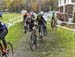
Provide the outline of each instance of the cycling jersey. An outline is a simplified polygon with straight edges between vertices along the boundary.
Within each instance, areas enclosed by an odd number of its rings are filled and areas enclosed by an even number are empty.
[[[25,21],[27,23],[24,25],[28,26],[29,24],[29,29],[32,31],[34,24],[34,20],[29,16],[28,16]]]
[[[46,23],[45,18],[44,20],[43,16],[37,16],[36,22],[38,22],[38,25],[45,25]],[[39,17],[40,17],[40,18],[39,19]]]
[[[8,32],[7,26],[3,23],[0,23],[0,38],[4,38],[6,33],[7,32]]]
[[[1,23],[0,26],[0,31],[5,30],[3,29],[7,29],[7,26],[3,23]]]
[[[0,41],[1,39],[5,49],[7,48],[6,43],[5,37],[8,33],[8,31],[7,26],[3,23],[0,22]]]
[[[46,22],[42,15],[38,15],[36,21],[38,23],[39,33],[41,30],[41,24],[45,30],[46,28],[47,30],[46,26]]]

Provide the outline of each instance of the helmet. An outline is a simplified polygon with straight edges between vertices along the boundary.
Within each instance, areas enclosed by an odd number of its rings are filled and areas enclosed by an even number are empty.
[[[42,11],[38,14],[42,14],[43,16],[44,12]]]
[[[27,10],[25,10],[24,13],[27,13]]]

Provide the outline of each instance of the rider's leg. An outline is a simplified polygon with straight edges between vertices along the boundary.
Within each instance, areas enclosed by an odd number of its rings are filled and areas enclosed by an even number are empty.
[[[4,48],[5,50],[7,48],[6,43],[5,37],[8,33],[8,32],[7,28],[2,35],[2,40]]]
[[[23,32],[27,33],[28,30],[27,25],[28,27],[28,23],[25,21],[24,27],[25,31]]]
[[[3,50],[3,48],[1,43],[0,42],[0,48],[2,52]]]
[[[43,25],[44,30],[46,31],[47,29],[46,25]]]
[[[6,48],[7,49],[6,41],[3,37],[2,41],[3,45],[2,54],[3,57],[7,52]]]
[[[47,34],[47,28],[45,24],[44,26],[45,34]]]
[[[39,25],[38,29],[39,27],[39,35],[40,37],[41,28]]]
[[[2,52],[3,52],[2,55],[5,55],[7,52],[6,47],[7,49],[5,37],[7,35],[8,31],[6,28],[0,35],[0,37],[2,41],[3,44],[2,49],[3,47]]]
[[[27,26],[24,26],[24,30],[26,31],[24,31],[26,34],[27,30]]]
[[[6,43],[6,41],[3,37],[2,41],[5,49],[7,48]]]

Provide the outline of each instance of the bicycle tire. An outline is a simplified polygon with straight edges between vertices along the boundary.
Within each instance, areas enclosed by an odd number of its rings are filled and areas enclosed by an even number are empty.
[[[5,57],[13,57],[13,47],[11,43],[9,42],[7,42],[7,55],[6,53]],[[11,55],[9,54],[10,50],[8,49],[11,49]],[[9,47],[8,48],[8,46],[9,46]]]
[[[33,35],[31,35],[30,43],[30,47],[33,52],[37,46],[37,42],[36,44],[34,44],[34,40],[32,40],[36,38],[33,38],[36,36]],[[35,36],[33,37],[31,36]]]
[[[0,57],[3,57],[2,49],[3,49],[1,42],[0,44]]]

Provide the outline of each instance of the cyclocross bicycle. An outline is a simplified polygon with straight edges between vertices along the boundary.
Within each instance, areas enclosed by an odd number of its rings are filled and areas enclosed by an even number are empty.
[[[37,28],[33,27],[34,28],[31,32],[30,38],[29,43],[30,41],[30,47],[33,52],[37,47],[37,41],[36,37],[37,39],[36,33],[36,29]]]

